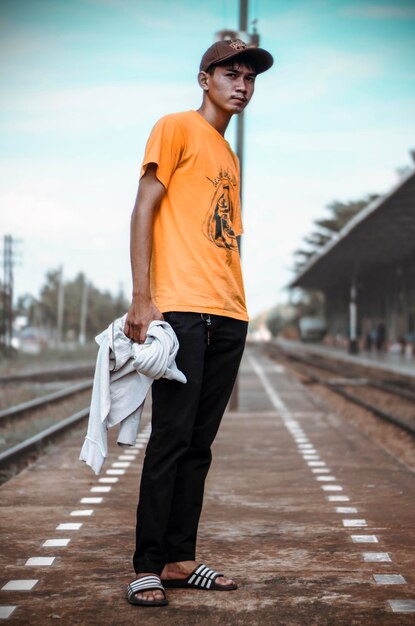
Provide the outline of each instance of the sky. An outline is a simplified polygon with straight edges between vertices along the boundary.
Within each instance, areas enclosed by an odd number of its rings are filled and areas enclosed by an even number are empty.
[[[15,296],[28,292],[37,297],[47,271],[61,266],[68,281],[82,270],[96,287],[117,293],[121,287],[130,298],[129,226],[146,139],[153,125],[164,114],[198,108],[202,99],[196,76],[201,56],[221,29],[238,29],[238,1],[230,0],[0,0],[0,236],[10,234],[16,239]],[[326,205],[334,200],[346,201],[388,191],[398,180],[396,168],[411,164],[409,150],[415,149],[415,3],[410,0],[381,1],[347,0],[249,0],[249,21],[256,19],[262,46],[275,56],[274,68],[258,77],[254,96],[246,112],[242,258],[249,313],[253,316],[287,299],[287,284],[293,279],[294,251],[303,246],[303,238],[313,230],[313,221],[327,215]],[[234,146],[235,123],[227,131],[227,139]]]

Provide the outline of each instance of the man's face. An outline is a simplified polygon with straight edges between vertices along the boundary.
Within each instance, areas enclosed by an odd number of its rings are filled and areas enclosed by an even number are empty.
[[[235,63],[229,62],[229,64],[215,67],[213,73],[207,73],[207,82],[208,88],[206,92],[209,99],[219,108],[231,114],[231,115],[241,113],[245,108],[249,102],[254,92],[255,80],[256,76],[254,68],[250,65],[239,62]]]

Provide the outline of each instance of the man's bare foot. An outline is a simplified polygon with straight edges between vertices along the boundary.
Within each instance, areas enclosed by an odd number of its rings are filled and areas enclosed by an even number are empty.
[[[200,563],[195,561],[183,561],[181,562],[169,563],[165,565],[160,577],[162,580],[183,579],[187,578],[195,569]],[[227,586],[234,584],[234,581],[223,576],[218,577],[214,581],[219,585]]]
[[[135,596],[139,599],[150,601],[164,600],[165,596],[161,590],[156,589],[154,590],[145,591],[136,593]],[[140,573],[136,575],[137,579],[141,578],[145,576],[154,576],[154,572],[150,573]]]

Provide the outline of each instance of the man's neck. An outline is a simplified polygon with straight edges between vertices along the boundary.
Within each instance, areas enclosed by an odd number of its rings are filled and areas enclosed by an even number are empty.
[[[209,101],[203,102],[201,106],[197,111],[206,121],[210,124],[223,136],[224,136],[226,130],[232,116],[232,115],[213,107]]]

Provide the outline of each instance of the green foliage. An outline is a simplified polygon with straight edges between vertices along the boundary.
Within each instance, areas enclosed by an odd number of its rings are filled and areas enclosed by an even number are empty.
[[[266,320],[266,326],[271,333],[273,337],[277,337],[279,333],[284,327],[284,320],[277,310],[275,309],[270,312],[270,313]]]
[[[325,298],[322,292],[315,290],[300,290],[298,293],[299,298],[295,303],[297,321],[302,317],[314,317],[323,318],[325,309]]]
[[[85,287],[85,281],[87,281],[87,303],[86,334],[88,339],[92,339],[95,335],[105,329],[112,321],[126,312],[129,304],[121,290],[115,297],[108,291],[101,291],[91,283],[87,279],[83,273],[79,273],[73,280],[65,281],[64,288],[63,336],[70,334],[76,339],[79,335],[80,330],[81,308],[82,299]],[[27,294],[19,298],[17,305],[17,314],[27,314],[29,326],[38,326],[56,330],[57,324],[58,296],[61,274],[59,269],[48,271],[38,300]]]

